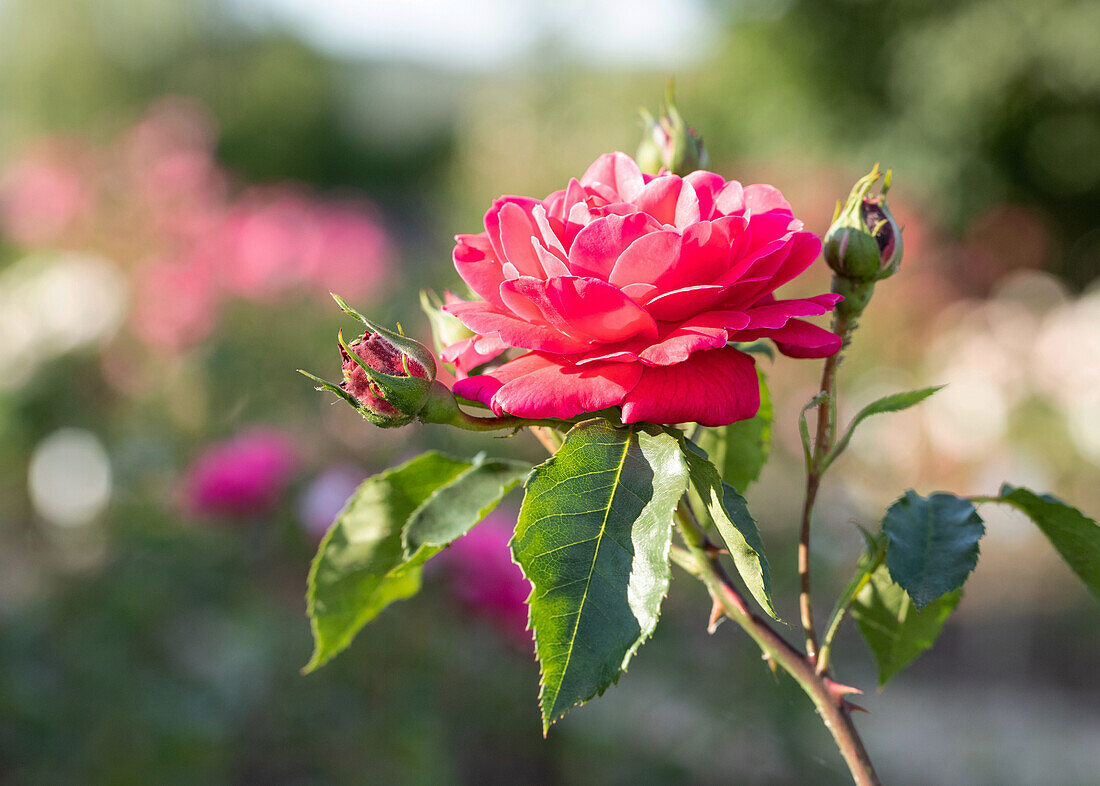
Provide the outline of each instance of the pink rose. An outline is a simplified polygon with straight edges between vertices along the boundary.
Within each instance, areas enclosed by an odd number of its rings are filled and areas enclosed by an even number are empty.
[[[485,233],[457,236],[454,260],[458,273],[483,300],[451,304],[445,308],[478,335],[449,345],[441,355],[463,372],[512,348],[531,350],[487,372],[456,381],[454,393],[483,403],[498,414],[564,418],[609,407],[621,406],[623,422],[726,424],[754,416],[760,404],[753,358],[727,344],[770,337],[785,354],[795,357],[824,357],[839,350],[839,337],[799,318],[827,313],[839,298],[828,294],[806,299],[776,300],[772,291],[804,271],[820,252],[820,239],[803,228],[778,190],[769,185],[742,185],[705,170],[686,175],[644,176],[630,156],[618,152],[599,157],[580,179],[542,200],[508,196],[498,199],[485,216]]]

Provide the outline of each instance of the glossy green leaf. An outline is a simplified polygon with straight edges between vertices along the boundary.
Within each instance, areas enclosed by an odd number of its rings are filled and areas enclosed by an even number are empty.
[[[742,493],[757,478],[768,458],[771,444],[773,409],[767,385],[762,371],[757,369],[760,387],[761,404],[757,415],[750,419],[736,422],[723,427],[703,429],[695,441],[706,453],[717,468],[723,480]]]
[[[309,574],[307,600],[315,646],[312,657],[304,670],[308,672],[318,668],[347,646],[360,629],[391,603],[415,594],[420,586],[419,565],[435,552],[424,549],[411,564],[406,561],[401,538],[402,529],[409,518],[435,491],[470,468],[471,463],[430,452],[365,480],[351,497],[320,544]]]
[[[946,593],[960,588],[976,565],[979,552],[979,541],[986,530],[971,501],[945,493],[937,493],[925,498],[910,490],[887,510],[882,525],[887,541],[885,562],[893,579],[907,591],[919,610]]]
[[[1004,484],[997,500],[1013,505],[1032,519],[1075,573],[1079,576],[1093,594],[1100,598],[1100,525],[1094,520],[1087,517],[1077,509],[1050,495],[1039,495],[1027,489]]]
[[[504,459],[486,459],[483,454],[476,457],[471,465],[449,482],[437,488],[410,516],[402,534],[405,558],[411,558],[419,548],[445,546],[467,532],[493,510],[505,495],[528,475],[532,469],[529,463]]]
[[[940,634],[947,618],[956,607],[961,597],[961,589],[945,594],[919,612],[903,588],[892,581],[886,565],[881,565],[869,575],[869,579],[855,597],[849,610],[872,652],[878,668],[878,680],[880,688],[932,645]]]
[[[736,568],[749,591],[765,611],[775,619],[779,619],[772,602],[769,566],[764,553],[762,540],[744,499],[734,488],[720,478],[717,470],[701,449],[688,439],[683,444],[692,486],[725,543]]]
[[[571,428],[557,454],[536,468],[529,479],[512,546],[514,556],[533,588],[528,603],[541,673],[540,703],[545,730],[571,708],[595,696],[617,681],[633,654],[654,629],[670,578],[669,555],[673,512],[687,484],[686,468],[676,440],[665,432],[637,426],[615,427],[602,420],[589,420]]]
[[[912,391],[888,395],[873,402],[862,409],[854,418],[844,433],[837,442],[830,455],[826,466],[830,463],[846,449],[856,429],[860,423],[873,415],[905,410],[919,403],[944,387],[940,385]]]

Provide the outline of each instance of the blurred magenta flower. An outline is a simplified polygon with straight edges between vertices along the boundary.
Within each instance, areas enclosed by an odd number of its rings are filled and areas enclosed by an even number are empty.
[[[190,512],[199,515],[245,516],[267,512],[273,508],[298,465],[298,458],[292,441],[286,433],[266,429],[254,429],[227,440],[212,444],[187,470],[182,482],[184,502]]]
[[[506,515],[494,514],[451,545],[440,556],[446,568],[455,596],[472,611],[487,618],[503,633],[517,643],[529,643],[530,637],[526,631],[528,616],[525,600],[529,592],[529,586],[520,569],[512,560],[509,543],[514,524]]]

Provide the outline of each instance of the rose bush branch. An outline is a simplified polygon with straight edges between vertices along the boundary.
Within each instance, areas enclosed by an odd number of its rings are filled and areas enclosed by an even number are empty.
[[[1005,485],[999,496],[969,500],[940,492],[926,497],[909,490],[887,509],[819,641],[812,612],[811,522],[822,479],[867,417],[914,406],[939,388],[888,395],[864,407],[838,437],[836,369],[876,283],[898,270],[902,239],[882,196],[870,192],[881,176],[876,168],[856,184],[824,240],[825,259],[834,271],[832,293],[782,300],[774,292],[815,262],[823,247],[772,185],[746,185],[697,168],[706,159],[702,143],[677,110],[670,91],[661,118],[648,117],[638,164],[623,152],[600,156],[580,177],[543,199],[502,196],[486,212],[483,232],[457,236],[453,263],[469,294],[422,297],[435,339],[435,352],[337,302],[366,329],[349,344],[340,336],[341,383],[310,377],[382,428],[420,421],[475,431],[530,429],[551,455],[538,465],[482,455],[466,460],[429,452],[365,480],[333,523],[311,567],[307,598],[316,649],[306,670],[314,670],[343,649],[380,611],[418,591],[423,563],[475,526],[521,481],[525,492],[509,549],[532,587],[527,603],[540,675],[540,704],[544,733],[566,713],[615,685],[657,625],[674,561],[704,584],[712,600],[711,627],[723,616],[733,620],[811,699],[858,784],[879,782],[851,716],[850,689],[829,675],[834,636],[850,616],[870,646],[882,685],[931,645],[960,599],[985,529],[973,501],[1008,503],[1030,516],[1087,585],[1100,596],[1100,527],[1082,513],[1054,498]],[[792,646],[766,619],[778,619],[763,539],[743,494],[768,459],[773,415],[767,381],[754,359],[772,346],[791,358],[825,358],[821,389],[798,417],[807,472],[799,537],[800,613],[807,651]],[[450,387],[437,378],[436,353],[456,378]],[[831,332],[806,320],[835,310]],[[805,413],[816,408],[818,419],[812,440]]]
[[[851,705],[846,696],[862,691],[838,683],[816,671],[810,658],[797,650],[770,626],[767,621],[752,613],[749,606],[719,562],[717,548],[710,544],[688,515],[680,512],[677,524],[687,550],[676,550],[671,554],[674,561],[704,584],[713,601],[712,625],[715,613],[720,613],[739,625],[756,642],[769,662],[783,668],[800,686],[814,704],[849,768],[855,783],[866,786],[880,783],[874,767],[851,718]]]
[[[800,583],[799,605],[801,622],[806,636],[806,651],[812,663],[818,661],[818,641],[813,614],[811,570],[811,529],[813,510],[824,473],[834,457],[837,425],[837,371],[844,351],[849,345],[859,317],[870,301],[876,282],[888,277],[898,270],[902,256],[901,233],[885,201],[892,173],[886,172],[881,193],[875,197],[870,190],[881,176],[877,164],[869,174],[856,183],[844,205],[838,204],[834,219],[823,243],[825,258],[834,273],[833,292],[844,296],[833,315],[832,330],[840,339],[840,350],[826,359],[818,397],[816,434],[807,462],[807,479],[801,518],[797,560]],[[825,664],[818,664],[823,672]]]

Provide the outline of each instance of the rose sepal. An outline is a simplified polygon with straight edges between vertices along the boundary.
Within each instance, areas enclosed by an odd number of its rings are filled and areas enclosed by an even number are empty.
[[[401,352],[403,356],[410,358],[419,363],[427,373],[429,381],[434,381],[437,373],[435,359],[432,353],[420,343],[398,332],[392,331],[369,319],[353,308],[342,298],[334,293],[330,293],[334,300],[346,314],[361,321],[368,330],[383,337]],[[374,377],[375,372],[364,367],[365,371],[380,384],[385,384]],[[405,379],[402,377],[393,377],[389,375],[382,375],[390,379]],[[406,364],[406,374],[408,369]]]

